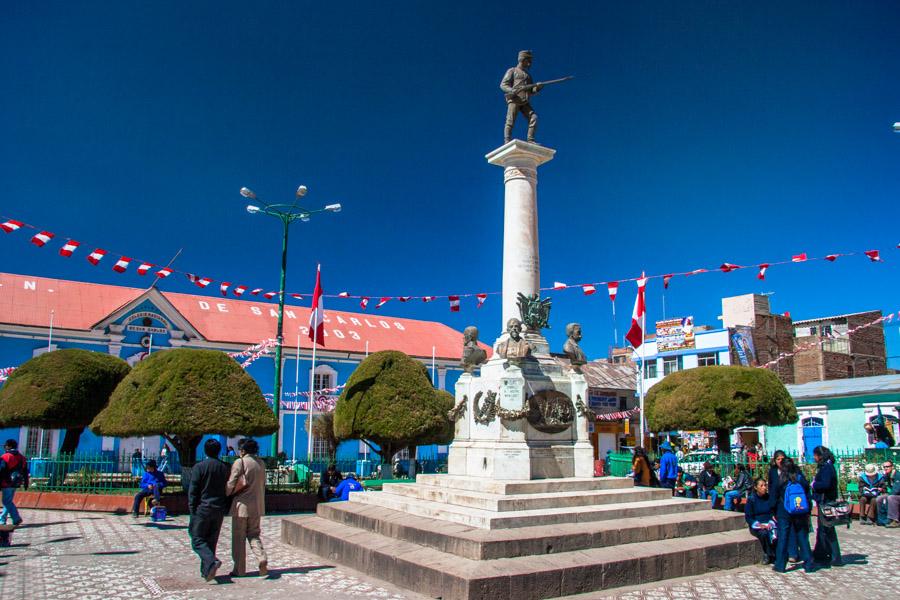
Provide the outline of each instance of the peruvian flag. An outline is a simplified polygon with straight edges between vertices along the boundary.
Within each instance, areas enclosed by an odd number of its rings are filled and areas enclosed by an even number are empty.
[[[758,264],[759,270],[759,272],[757,276],[758,279],[763,280],[765,279],[766,272],[768,268],[770,265],[767,263],[763,263],[759,265]]]
[[[362,310],[366,310],[369,301],[369,297],[362,297],[360,302],[360,306]]]
[[[4,222],[0,223],[0,229],[7,233],[10,233],[19,229],[24,225],[22,222],[15,220],[11,219]]]
[[[96,266],[99,262],[107,253],[106,251],[100,248],[96,248],[86,259],[92,264]]]
[[[273,292],[268,292],[264,294],[263,295],[264,298],[270,300],[279,293],[277,292],[271,291]]]
[[[596,289],[594,285],[588,284],[583,284],[582,287],[584,295],[591,295],[595,293]]]
[[[314,342],[324,346],[324,314],[323,291],[321,283],[321,278],[320,265],[317,265],[317,271],[309,322],[309,337]]]
[[[741,266],[725,262],[720,266],[720,270],[726,273],[743,268]]]
[[[619,283],[617,282],[607,282],[608,292],[611,301],[614,302],[617,294]]]
[[[863,253],[873,262],[883,262],[879,254],[879,250],[868,250]]]
[[[115,264],[113,267],[113,270],[119,273],[124,273],[127,269],[132,259],[123,255]]]
[[[663,281],[664,289],[668,289],[670,280],[672,279],[673,275],[674,274],[667,274],[663,276]]]
[[[147,273],[154,265],[150,263],[142,262],[137,269],[137,273],[142,276],[147,274]]]
[[[247,289],[246,286],[240,285],[238,285],[232,290],[234,295],[239,297],[243,295]]]
[[[376,304],[375,308],[377,309],[381,307],[389,301],[391,300],[391,297],[381,297],[379,302]]]
[[[259,294],[259,293],[263,291],[263,288],[254,288],[250,293],[255,296]]]
[[[688,276],[690,276],[708,272],[708,270],[707,269],[699,268],[701,269],[696,269],[688,273],[685,274]]]
[[[69,239],[59,251],[59,255],[66,257],[70,257],[75,250],[80,246],[79,242]]]
[[[803,262],[808,260],[807,255],[806,253],[800,253],[802,254],[794,255],[792,257],[792,262]]]
[[[156,276],[161,279],[163,279],[169,276],[173,273],[173,270],[167,267],[165,267],[156,272]]]
[[[338,294],[338,297],[345,298],[349,297],[349,293],[345,291],[343,291]]]
[[[402,296],[398,297],[398,299],[399,301],[404,303],[409,301],[412,298],[409,296]]]
[[[450,312],[460,312],[460,296],[456,295],[449,295],[448,298],[450,306]]]
[[[632,345],[636,349],[642,345],[644,333],[643,328],[646,315],[645,298],[645,288],[647,281],[646,277],[642,276],[638,281],[638,290],[633,311],[630,328],[625,337]]]
[[[295,293],[291,293],[290,296],[295,299],[298,300],[303,300],[303,299],[302,295]]]
[[[220,285],[220,292],[222,296],[227,296],[227,292],[231,284],[230,282],[222,282]]]
[[[835,254],[830,254],[823,257],[830,262],[835,262],[839,255]]]
[[[565,283],[556,281],[558,282],[554,282],[553,287],[554,290],[558,290],[565,289],[568,287]]]
[[[43,247],[46,243],[54,237],[53,233],[45,231],[41,231],[33,236],[31,240],[31,243],[39,247]]]
[[[487,298],[487,294],[481,293],[477,294],[476,293],[477,307],[480,309],[483,305]]]
[[[422,298],[423,302],[427,303],[435,300],[436,298],[436,296],[425,296],[423,297]]]

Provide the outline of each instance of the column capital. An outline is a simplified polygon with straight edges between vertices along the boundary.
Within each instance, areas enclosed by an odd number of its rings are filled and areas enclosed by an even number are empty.
[[[556,152],[556,150],[536,144],[515,139],[488,153],[485,157],[489,164],[505,167],[515,167],[529,169],[535,169],[542,164],[552,160]]]

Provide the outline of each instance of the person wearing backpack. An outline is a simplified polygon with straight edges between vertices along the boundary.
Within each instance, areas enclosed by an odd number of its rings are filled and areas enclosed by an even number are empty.
[[[809,542],[810,509],[811,504],[809,483],[791,458],[785,457],[779,470],[778,489],[775,495],[776,500],[777,542],[774,570],[781,573],[785,572],[788,554],[796,546],[799,550],[799,558],[804,564],[805,571],[811,573],[814,569]]]
[[[17,450],[18,442],[12,438],[5,441],[4,452],[0,458],[0,493],[2,493],[2,512],[0,512],[0,523],[5,524],[10,517],[14,526],[18,526],[23,522],[14,502],[15,491],[20,487],[27,489],[29,484],[29,476],[26,459]]]
[[[817,464],[817,471],[812,484],[812,491],[818,508],[826,502],[835,502],[838,498],[838,476],[835,468],[833,455],[827,447],[817,446],[813,451],[813,457]],[[834,523],[828,526],[824,519],[823,512],[820,507],[817,511],[817,521],[816,538],[813,553],[815,560],[822,564],[837,566],[843,565],[842,557]]]

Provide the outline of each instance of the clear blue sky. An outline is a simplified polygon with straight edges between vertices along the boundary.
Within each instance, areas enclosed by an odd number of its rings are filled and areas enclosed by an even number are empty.
[[[0,168],[3,184],[0,212],[76,239],[160,263],[183,247],[176,267],[220,280],[276,288],[280,232],[274,220],[247,214],[237,190],[246,184],[270,202],[291,200],[297,184],[308,184],[311,207],[341,201],[346,210],[293,228],[288,288],[311,290],[316,261],[322,261],[326,291],[395,295],[493,291],[501,288],[502,174],[482,157],[501,143],[505,105],[497,84],[522,47],[534,50],[537,79],[573,74],[576,80],[544,91],[533,103],[541,118],[538,140],[558,150],[556,160],[541,168],[539,194],[543,284],[605,280],[738,263],[782,260],[803,251],[812,255],[880,248],[886,262],[874,265],[862,258],[773,268],[763,283],[749,270],[674,280],[666,298],[669,316],[693,314],[698,323],[717,324],[721,296],[773,291],[773,309],[801,318],[871,309],[900,310],[900,233],[897,226],[900,142],[890,125],[900,119],[899,4],[818,2],[739,6],[732,3],[453,3],[189,2],[28,2],[3,5]],[[53,248],[36,249],[21,236],[0,235],[3,271],[138,286],[146,280],[77,258],[62,260]],[[609,302],[603,290],[589,299],[572,290],[555,294],[550,341],[559,349],[566,321],[582,321],[588,355],[604,356],[613,336]],[[457,315],[445,303],[385,306],[384,313],[442,321],[457,328],[476,323],[489,343],[500,329],[499,299],[493,296],[479,312],[471,299]],[[634,284],[623,286],[617,305],[620,337],[628,325]],[[651,321],[661,317],[661,285],[657,279],[648,289]],[[900,355],[900,327],[887,328],[890,355]],[[186,280],[172,278],[162,285],[171,291],[196,292]],[[354,311],[356,302],[334,300],[328,306]]]

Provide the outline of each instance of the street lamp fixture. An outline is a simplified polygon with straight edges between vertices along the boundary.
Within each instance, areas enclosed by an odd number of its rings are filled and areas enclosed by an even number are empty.
[[[280,424],[279,414],[282,391],[283,317],[284,313],[286,271],[289,225],[295,221],[309,222],[313,214],[324,212],[338,212],[341,208],[341,204],[331,204],[319,209],[311,210],[299,207],[295,201],[293,204],[263,204],[263,206],[249,205],[245,208],[251,214],[263,214],[278,218],[283,224],[282,252],[277,323],[273,412],[276,420]],[[276,456],[279,450],[280,429],[273,434],[271,446],[271,456]],[[239,192],[245,198],[257,200],[256,194],[248,188],[242,187]],[[296,189],[296,199],[306,196],[308,189],[304,184]]]
[[[893,131],[897,133],[900,133],[900,121],[893,123]]]

